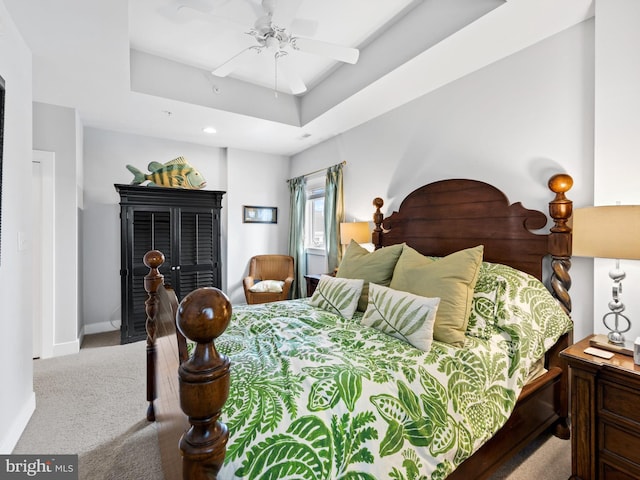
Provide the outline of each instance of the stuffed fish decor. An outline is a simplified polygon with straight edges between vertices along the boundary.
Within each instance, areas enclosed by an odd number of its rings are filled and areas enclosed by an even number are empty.
[[[201,189],[205,187],[206,181],[199,171],[194,168],[184,157],[180,156],[164,164],[157,162],[151,162],[148,166],[149,174],[144,173],[138,169],[130,165],[125,166],[135,177],[130,184],[138,185],[148,180],[148,186],[157,186],[190,189]]]

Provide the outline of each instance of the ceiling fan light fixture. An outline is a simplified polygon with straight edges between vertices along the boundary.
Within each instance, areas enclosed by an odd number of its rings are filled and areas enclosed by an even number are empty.
[[[272,36],[266,38],[265,43],[266,47],[271,50],[274,51],[278,51],[280,48],[280,41],[276,38]]]

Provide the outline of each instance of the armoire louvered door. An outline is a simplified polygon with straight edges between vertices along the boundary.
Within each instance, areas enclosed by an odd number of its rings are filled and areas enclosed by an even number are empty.
[[[223,192],[123,185],[115,185],[121,197],[121,261],[122,317],[121,338],[122,344],[146,338],[146,323],[144,277],[149,271],[142,261],[148,250],[160,250],[165,256],[165,261],[160,270],[165,277],[165,283],[171,285],[180,299],[196,288],[207,286],[221,287],[220,234],[220,211]]]
[[[178,279],[177,286],[179,290],[178,299],[182,292],[189,292],[201,287],[212,286],[220,276],[219,263],[214,247],[210,239],[219,236],[219,222],[215,222],[214,212],[188,208],[182,208],[180,218],[180,238],[179,242],[180,248],[180,268],[178,272]]]

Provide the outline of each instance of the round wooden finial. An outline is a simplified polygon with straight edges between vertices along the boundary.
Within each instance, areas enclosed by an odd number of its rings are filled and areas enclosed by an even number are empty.
[[[551,177],[548,183],[549,189],[555,193],[565,193],[571,189],[573,185],[573,180],[571,176],[567,174],[561,173],[563,174],[557,174]]]
[[[231,303],[226,295],[216,287],[203,287],[190,293],[181,301],[176,317],[176,322],[181,333],[191,340],[200,343],[209,343],[222,334],[228,325],[231,317],[232,309]]]
[[[384,204],[383,198],[377,197],[373,200],[373,205],[378,209],[382,208],[382,207]]]
[[[144,256],[143,261],[145,265],[149,268],[157,269],[159,267],[165,262],[165,258],[163,253],[157,250],[153,250],[147,252]]]

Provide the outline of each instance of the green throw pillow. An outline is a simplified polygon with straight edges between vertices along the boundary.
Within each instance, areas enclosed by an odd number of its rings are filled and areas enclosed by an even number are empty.
[[[465,334],[469,319],[475,286],[482,259],[484,246],[479,246],[459,251],[442,258],[425,257],[411,247],[405,246],[394,270],[393,277],[389,286],[394,289],[408,292],[426,297],[440,297],[440,301],[434,327],[434,339],[454,345],[462,346],[465,340]]]
[[[360,279],[342,279],[326,275],[321,275],[319,282],[309,302],[312,305],[342,316],[349,319],[353,318],[364,282]]]
[[[370,326],[406,342],[423,351],[429,351],[433,340],[433,328],[437,310],[440,299],[419,296],[370,283],[368,306],[361,320],[361,324]]]
[[[364,284],[358,305],[358,311],[366,311],[368,300],[368,285],[370,281],[379,285],[389,286],[396,264],[402,252],[404,244],[393,245],[370,252],[352,240],[347,249],[336,274],[337,278],[364,279]]]

